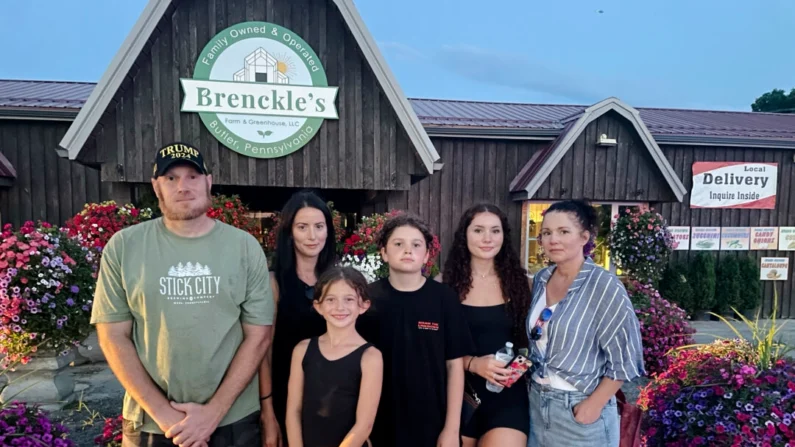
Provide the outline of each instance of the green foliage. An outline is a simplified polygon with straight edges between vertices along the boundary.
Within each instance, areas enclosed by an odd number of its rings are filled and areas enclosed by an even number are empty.
[[[716,296],[716,312],[725,315],[730,313],[730,308],[739,308],[741,303],[740,300],[740,290],[742,285],[740,277],[739,265],[736,257],[731,255],[725,255],[719,264],[717,274],[717,282],[720,286],[720,292]]]
[[[716,275],[715,266],[715,260],[712,254],[708,252],[700,252],[691,263],[688,278],[693,292],[694,312],[709,310],[715,306]]]
[[[660,294],[667,300],[677,304],[685,310],[691,316],[696,309],[693,294],[693,290],[690,282],[688,278],[688,270],[686,265],[681,263],[674,263],[667,268],[664,273],[660,285]]]
[[[739,307],[742,311],[755,310],[759,304],[761,297],[761,289],[760,270],[758,262],[755,258],[747,257],[739,259],[739,275],[741,284],[739,297],[740,301]]]
[[[755,100],[751,107],[754,112],[767,112],[790,113],[795,113],[795,87],[787,94],[783,89],[774,89],[771,91],[764,94]]]

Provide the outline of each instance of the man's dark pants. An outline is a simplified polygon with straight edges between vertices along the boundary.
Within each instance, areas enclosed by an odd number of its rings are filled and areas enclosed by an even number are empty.
[[[234,423],[217,428],[211,437],[208,447],[245,447],[261,445],[261,436],[260,413],[256,412]],[[131,422],[126,420],[123,424],[123,436],[122,447],[174,447],[173,441],[163,435],[147,433],[134,430]]]

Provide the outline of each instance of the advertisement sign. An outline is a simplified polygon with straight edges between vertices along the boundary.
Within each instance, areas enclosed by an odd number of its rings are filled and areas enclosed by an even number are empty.
[[[760,274],[760,280],[773,281],[784,281],[788,280],[789,258],[781,258],[763,257],[761,259]]]
[[[718,250],[720,246],[721,234],[720,227],[692,227],[691,238],[691,250],[701,251],[706,250]]]
[[[778,245],[778,227],[752,227],[751,240],[751,250],[775,250]]]
[[[690,226],[669,226],[668,228],[671,233],[673,238],[678,244],[675,250],[690,250]]]
[[[692,167],[693,183],[690,200],[691,208],[733,208],[756,209],[775,209],[778,167],[776,163],[752,162],[695,162]]]
[[[779,239],[778,243],[780,251],[795,251],[795,227],[779,227]]]
[[[749,250],[750,246],[751,232],[751,227],[723,227],[721,230],[721,250],[728,251]]]
[[[338,87],[330,87],[321,61],[311,47],[293,31],[272,23],[264,22],[243,22],[225,29],[210,39],[199,55],[192,78],[180,78],[184,96],[181,111],[198,113],[209,132],[225,146],[243,155],[259,158],[283,157],[300,149],[314,137],[325,119],[339,119],[335,104]]]

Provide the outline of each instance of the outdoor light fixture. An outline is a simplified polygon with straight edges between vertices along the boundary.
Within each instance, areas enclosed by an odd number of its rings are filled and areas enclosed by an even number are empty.
[[[598,147],[599,146],[616,146],[618,141],[614,138],[608,138],[606,134],[601,134],[597,142]]]

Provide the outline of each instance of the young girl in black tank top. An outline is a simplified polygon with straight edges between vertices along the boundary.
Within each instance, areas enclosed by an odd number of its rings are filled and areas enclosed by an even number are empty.
[[[356,319],[370,307],[370,301],[367,295],[367,281],[360,272],[348,267],[334,267],[325,272],[319,279],[315,287],[313,304],[318,313],[326,320],[327,332],[321,336],[301,341],[293,352],[291,370],[289,381],[286,420],[287,436],[290,447],[357,447],[370,445],[368,439],[377,412],[381,391],[383,372],[383,360],[380,352],[356,332]]]

